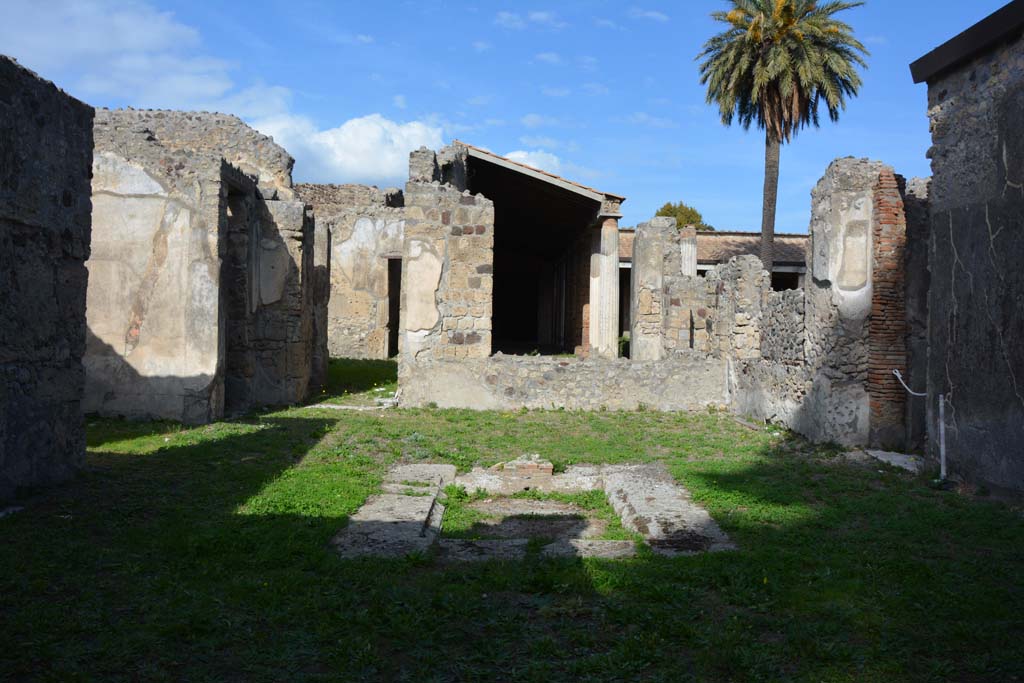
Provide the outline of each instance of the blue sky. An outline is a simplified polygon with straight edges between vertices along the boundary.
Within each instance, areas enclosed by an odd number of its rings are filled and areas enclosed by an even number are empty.
[[[626,197],[624,226],[646,220],[664,201],[684,200],[702,210],[706,221],[721,229],[759,230],[763,174],[763,135],[722,126],[715,110],[705,104],[694,59],[705,39],[719,29],[708,15],[727,4],[716,0],[628,3],[598,0],[529,3],[417,1],[256,1],[241,3],[102,0],[1,0],[0,49],[92,105],[210,109],[236,113],[286,146],[296,158],[296,181],[403,184],[408,150],[421,144],[435,147],[457,138]],[[926,88],[911,81],[907,64],[1003,5],[1003,0],[871,0],[845,17],[872,53],[861,95],[849,105],[840,122],[805,131],[783,149],[777,231],[806,233],[811,188],[835,156],[864,156],[884,160],[906,176],[929,175]]]

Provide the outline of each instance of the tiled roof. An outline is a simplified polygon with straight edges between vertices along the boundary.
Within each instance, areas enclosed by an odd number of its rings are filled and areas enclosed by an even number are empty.
[[[760,243],[760,233],[750,232],[738,232],[698,231],[697,236],[698,262],[706,265],[724,263],[735,256],[746,255],[759,255]],[[775,260],[778,265],[806,266],[806,246],[809,239],[809,235],[787,234],[775,234]],[[619,237],[619,260],[631,261],[635,230],[622,230]]]
[[[759,232],[717,232],[703,231],[697,233],[698,262],[704,264],[725,263],[735,256],[746,255],[759,255],[761,237]],[[774,243],[774,257],[777,264],[806,265],[806,246],[809,239],[809,235],[783,234],[776,233]]]
[[[457,140],[452,144],[460,144],[477,152],[486,155],[499,159],[509,164],[518,166],[530,171],[577,187],[586,191],[620,201],[624,201],[625,197],[596,189],[532,166],[518,162],[485,149]]]

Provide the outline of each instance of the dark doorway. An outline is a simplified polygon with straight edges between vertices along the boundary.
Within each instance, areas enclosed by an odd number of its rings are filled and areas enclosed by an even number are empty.
[[[800,276],[798,273],[784,272],[773,272],[771,275],[771,286],[774,291],[796,290],[800,288]]]
[[[389,358],[395,358],[399,352],[399,330],[402,260],[398,258],[388,258],[388,343],[387,352]]]
[[[572,353],[583,341],[583,310],[589,299],[589,272],[595,220],[601,207],[600,202],[548,181],[543,174],[507,167],[472,156],[468,162],[468,189],[492,199],[495,208],[493,256],[492,331],[492,353],[553,355]]]

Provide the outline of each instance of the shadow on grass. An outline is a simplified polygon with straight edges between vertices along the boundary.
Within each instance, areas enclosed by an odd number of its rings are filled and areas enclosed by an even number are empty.
[[[648,556],[626,561],[550,560],[441,566],[423,554],[403,561],[339,560],[327,546],[330,539],[378,484],[383,464],[344,447],[315,450],[321,435],[345,422],[287,413],[153,436],[148,426],[103,438],[83,477],[0,522],[0,634],[0,677],[16,680],[539,680],[1012,680],[1021,673],[1019,637],[1024,609],[1019,580],[1024,542],[1020,517],[1008,509],[929,490],[916,480],[876,468],[834,464],[793,443],[770,447],[754,458],[666,459],[666,463],[741,547],[739,551],[672,559]]]

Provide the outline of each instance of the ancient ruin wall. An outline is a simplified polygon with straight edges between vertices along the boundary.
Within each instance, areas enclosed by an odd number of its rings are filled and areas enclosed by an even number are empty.
[[[0,500],[10,497],[20,488],[60,482],[73,474],[85,456],[85,435],[81,407],[84,379],[82,364],[86,332],[85,313],[87,274],[84,263],[90,251],[90,179],[93,110],[4,56],[0,58],[0,291],[4,302],[0,309]]]
[[[174,419],[199,424],[262,405],[283,405],[303,400],[326,373],[326,350],[318,352],[315,322],[315,230],[302,202],[265,200],[252,179],[216,155],[164,144],[148,125],[125,126],[108,118],[95,123],[96,153],[93,172],[95,247],[88,265],[92,281],[89,289],[86,410],[103,414]]]
[[[906,248],[904,265],[905,281],[905,309],[907,332],[907,374],[914,384],[913,389],[918,392],[925,391],[927,382],[928,328],[928,296],[930,285],[930,274],[928,268],[928,255],[930,236],[929,193],[930,179],[915,178],[908,181],[904,198],[907,232]],[[926,428],[926,401],[919,398],[907,397],[906,419],[907,427],[906,446],[908,452],[920,452],[925,448]]]
[[[907,376],[907,331],[905,297],[905,281],[907,226],[903,197],[902,178],[885,169],[880,175],[874,190],[872,246],[873,269],[872,278],[872,306],[869,327],[869,360],[868,389],[871,413],[871,442],[895,450],[905,447],[906,392],[893,374],[894,369]]]
[[[330,232],[331,248],[330,295],[325,324],[330,355],[334,357],[384,359],[389,356],[389,325],[398,323],[389,319],[389,302],[388,259],[401,258],[405,223],[404,198],[401,192],[360,185],[305,185],[295,186],[299,196],[314,207],[317,225],[322,225]]]
[[[103,122],[97,123],[93,174],[93,247],[89,265],[88,311],[89,338],[85,361],[87,376],[85,411],[103,414],[163,418],[195,423],[207,422],[223,415],[223,379],[218,374],[223,354],[220,253],[222,238],[222,195],[225,174],[232,175],[217,158],[163,148],[143,132],[121,137],[117,143],[108,135]],[[244,186],[248,179],[236,172],[236,182]]]
[[[424,359],[448,359],[485,358],[490,355],[493,278],[493,238],[494,204],[480,195],[473,196],[445,185],[409,182],[406,193],[406,220],[403,252],[402,333],[401,349],[402,365]]]
[[[507,356],[499,354],[493,357],[469,359],[461,362],[423,361],[417,364],[414,376],[402,381],[402,405],[414,407],[435,404],[440,407],[502,410],[531,409],[602,410],[637,410],[646,408],[667,411],[696,410],[728,404],[727,363],[694,355],[676,357],[655,361],[638,361],[626,359]]]
[[[928,354],[928,441],[931,454],[938,454],[938,396],[947,396],[946,427],[948,454],[951,470],[967,478],[1024,490],[1024,270],[1020,265],[1024,257],[1024,139],[1019,130],[1024,116],[1024,39],[1016,38],[930,80],[928,91],[932,136],[931,232]]]
[[[905,399],[895,390],[892,369],[905,369],[904,252],[906,225],[898,178],[885,164],[854,159],[835,160],[813,192],[810,252],[811,277],[802,293],[767,293],[759,322],[760,358],[736,358],[733,398],[735,410],[782,423],[816,441],[832,441],[847,445],[901,446],[904,438]]]
[[[187,112],[168,110],[141,110],[131,109],[119,110],[99,109],[96,116],[97,124],[109,129],[113,135],[123,134],[129,130],[146,129],[168,149],[204,152],[222,158],[245,173],[256,177],[261,192],[266,199],[293,199],[291,175],[295,160],[271,138],[251,128],[236,116],[209,112]]]

